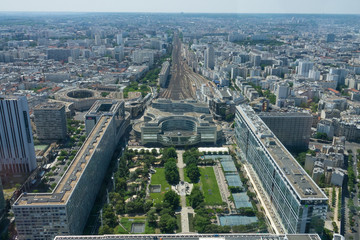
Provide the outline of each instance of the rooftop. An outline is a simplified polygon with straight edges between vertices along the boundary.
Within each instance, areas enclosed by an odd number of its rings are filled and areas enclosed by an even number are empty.
[[[251,129],[263,146],[265,151],[269,153],[285,179],[287,179],[288,184],[289,184],[299,197],[300,199],[307,200],[315,199],[318,200],[326,200],[327,198],[325,194],[321,190],[318,186],[305,171],[292,155],[288,151],[277,138],[250,106],[246,105],[240,105],[242,106],[237,106],[237,110],[242,114],[244,118],[247,118],[247,122]]]
[[[56,102],[48,102],[50,103],[45,103],[37,105],[34,109],[35,110],[58,110],[64,107],[64,104]]]
[[[30,194],[23,193],[16,201],[13,205],[53,205],[66,204],[73,191],[76,186],[78,181],[81,177],[88,163],[92,156],[100,141],[103,136],[103,132],[106,130],[109,125],[111,117],[109,116],[103,115],[82,146],[79,150],[77,154],[60,180],[52,193],[28,193]]]

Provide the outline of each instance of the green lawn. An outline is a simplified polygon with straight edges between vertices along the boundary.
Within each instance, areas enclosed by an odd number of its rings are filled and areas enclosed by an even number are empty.
[[[201,174],[199,186],[200,186],[204,195],[205,199],[205,203],[209,205],[220,205],[223,203],[222,200],[216,178],[213,168],[214,167],[200,167],[199,169]]]
[[[156,168],[156,173],[151,176],[151,185],[161,185],[161,193],[150,193],[151,198],[154,199],[154,203],[161,203],[163,200],[165,193],[171,189],[171,187],[167,182],[165,178],[165,173],[164,175],[165,169],[163,168]],[[167,189],[169,190],[166,190]]]
[[[155,230],[153,228],[149,227],[148,222],[147,222],[145,217],[131,217],[133,218],[122,217],[120,223],[124,226],[127,231],[126,231],[120,226],[119,226],[115,229],[115,233],[120,234],[126,234],[131,233],[131,227],[133,223],[145,223],[145,233],[147,234],[151,234],[155,233]]]

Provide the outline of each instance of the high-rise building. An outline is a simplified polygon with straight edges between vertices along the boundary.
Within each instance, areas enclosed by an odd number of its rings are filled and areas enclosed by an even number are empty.
[[[123,46],[123,38],[122,33],[120,33],[116,35],[116,43],[119,45]]]
[[[214,69],[215,63],[215,56],[214,49],[212,45],[213,44],[209,44],[208,43],[207,48],[205,52],[204,57],[205,62],[204,63],[206,68],[213,69]]]
[[[28,103],[25,96],[19,97],[0,97],[0,170],[3,174],[22,173],[29,173],[37,167],[32,131],[30,121]]]
[[[69,235],[82,234],[85,225],[101,185],[111,159],[120,139],[123,135],[129,124],[130,120],[129,114],[125,114],[125,105],[123,101],[102,100],[96,102],[90,110],[91,114],[98,115],[97,121],[91,130],[90,133],[66,171],[57,184],[52,193],[24,193],[17,199],[12,207],[14,212],[17,231],[20,240],[51,240],[58,235]]]
[[[298,112],[263,112],[259,113],[260,117],[281,142],[287,149],[292,150],[299,150],[308,149],[309,142],[311,133],[311,128],[313,119],[312,115],[308,113]]]
[[[335,42],[335,34],[328,34],[327,37],[327,39],[326,39],[328,43],[333,42]]]
[[[302,76],[307,77],[309,76],[309,71],[313,69],[314,65],[314,63],[312,62],[308,62],[303,61],[299,62],[299,63],[297,71],[297,74]]]
[[[95,36],[95,44],[96,46],[100,46],[101,44],[101,36],[97,34]]]
[[[258,178],[264,189],[266,197],[271,202],[273,209],[279,217],[282,225],[286,232],[291,234],[296,233],[309,233],[313,232],[317,229],[322,229],[327,212],[327,197],[283,145],[270,129],[266,125],[250,106],[246,105],[240,105],[236,107],[236,120],[235,135],[240,155],[244,161],[250,164]],[[294,129],[287,129],[291,132]]]
[[[62,140],[66,138],[67,128],[66,121],[65,106],[60,103],[44,103],[46,104],[41,104],[35,107],[34,110],[35,119],[34,120],[36,127],[36,132],[39,140],[46,140],[44,141],[51,140],[49,141],[56,140]]]

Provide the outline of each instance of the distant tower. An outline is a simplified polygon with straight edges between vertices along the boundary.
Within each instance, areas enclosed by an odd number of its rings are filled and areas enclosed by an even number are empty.
[[[60,103],[47,103],[45,104],[41,104],[35,107],[34,110],[36,130],[37,135],[39,140],[51,141],[58,140],[62,140],[66,138],[67,128],[66,121],[65,106]]]
[[[116,35],[116,40],[117,44],[123,46],[123,38],[122,33]]]
[[[100,35],[95,35],[95,45],[99,46],[100,44],[101,46],[101,39]]]
[[[310,62],[299,62],[298,70],[298,74],[302,76],[307,77],[309,76],[309,71],[313,69],[314,65],[314,63]]]
[[[214,49],[212,45],[213,44],[208,44],[207,48],[205,52],[204,59],[205,57],[205,67],[210,69],[214,69],[215,63],[215,56]]]
[[[328,43],[333,42],[335,42],[335,34],[328,34],[327,37],[327,39],[326,39]]]
[[[15,97],[6,98],[0,97],[0,167],[0,171],[6,174],[19,173],[29,173],[37,167],[33,140],[29,114],[28,102],[25,96]]]

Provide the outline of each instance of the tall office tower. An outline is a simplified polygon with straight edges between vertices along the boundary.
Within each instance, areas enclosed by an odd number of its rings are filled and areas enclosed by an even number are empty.
[[[124,58],[124,50],[123,46],[117,46],[114,48],[115,52],[115,59],[119,61],[122,61]]]
[[[260,112],[259,116],[287,149],[292,150],[299,150],[308,149],[309,141],[311,133],[311,128],[313,119],[312,115],[308,113],[298,112]]]
[[[51,193],[23,193],[15,202],[12,207],[14,212],[17,231],[20,240],[51,240],[58,235],[78,235],[82,234],[89,215],[108,168],[109,163],[121,137],[122,137],[130,122],[130,117],[128,113],[125,113],[125,105],[123,101],[101,100],[103,101],[96,101],[88,113],[97,115],[95,124],[67,170],[59,181],[57,185]]]
[[[0,221],[1,219],[2,213],[4,212],[6,205],[5,199],[4,196],[2,182],[0,177]]]
[[[326,39],[328,43],[336,41],[335,40],[335,34],[328,34],[327,37],[327,39]]]
[[[349,73],[347,69],[335,68],[330,68],[329,74],[334,75],[338,75],[339,77],[338,81],[338,85],[345,85],[345,80],[348,74]]]
[[[298,66],[298,70],[297,74],[305,77],[308,77],[309,73],[309,71],[313,69],[314,63],[310,62],[308,62],[300,61]]]
[[[56,140],[62,140],[66,138],[67,128],[66,121],[65,106],[60,103],[44,103],[46,104],[41,104],[35,107],[34,110],[36,130],[37,135],[39,140],[51,141]]]
[[[278,83],[276,86],[276,92],[275,90],[276,100],[279,101],[281,99],[286,99],[290,94],[290,89],[288,83]]]
[[[203,63],[205,63],[205,67],[210,69],[214,69],[215,63],[215,56],[214,49],[212,45],[213,44],[209,44],[208,43],[207,48],[205,52],[205,56],[204,54],[205,60],[204,58],[205,62]]]
[[[29,110],[27,100],[25,96],[13,97],[6,98],[0,97],[0,171],[5,174],[20,173],[29,173],[37,167],[35,153],[34,145],[29,115]]]
[[[279,140],[254,111],[249,105],[240,105],[236,107],[236,120],[235,135],[240,154],[243,160],[251,165],[259,179],[266,193],[266,197],[272,205],[272,209],[277,212],[284,230],[288,233],[308,233],[313,232],[318,228],[323,229],[323,221],[326,217],[327,211],[327,197],[283,145]],[[294,129],[288,129],[290,132]]]
[[[101,44],[101,39],[100,35],[96,34],[98,35],[95,35],[95,45],[100,46]]]
[[[316,80],[314,81],[319,81],[320,79],[320,71],[314,70],[310,70],[309,73],[308,77],[311,79]]]
[[[116,43],[119,45],[123,46],[123,38],[122,33],[120,33],[116,35]]]
[[[71,57],[72,57],[72,50],[70,49],[64,49],[57,48],[53,49],[48,49],[47,52],[47,57],[48,59],[52,59],[58,61],[68,61],[68,58]]]

